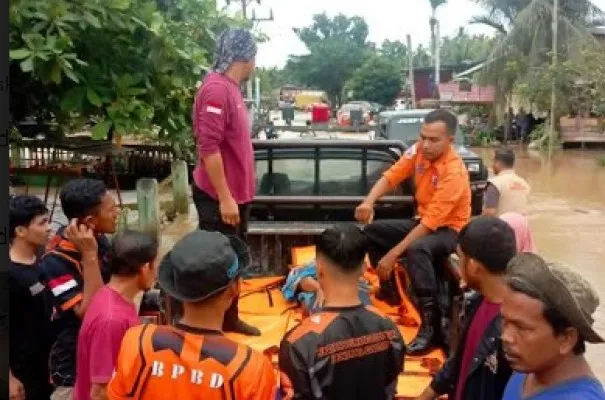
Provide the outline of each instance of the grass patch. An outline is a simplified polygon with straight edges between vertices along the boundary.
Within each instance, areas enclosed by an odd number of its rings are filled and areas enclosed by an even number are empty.
[[[597,159],[597,161],[598,165],[602,167],[605,167],[605,156],[602,156]]]

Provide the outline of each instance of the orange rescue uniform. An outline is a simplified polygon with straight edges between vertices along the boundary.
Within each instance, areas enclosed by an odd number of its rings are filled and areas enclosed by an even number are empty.
[[[178,325],[174,327],[148,324],[131,328],[124,337],[118,359],[115,373],[107,388],[107,397],[112,400],[125,399],[158,400],[170,399],[181,400],[274,400],[277,387],[276,377],[271,363],[268,358],[244,345],[239,344],[223,336],[221,332]]]
[[[441,227],[448,227],[458,232],[467,224],[471,215],[471,194],[469,174],[463,161],[452,146],[439,159],[430,161],[423,157],[421,146],[419,142],[408,149],[400,159],[388,170],[383,175],[388,181],[392,188],[414,175],[415,195],[418,206],[418,212],[421,224],[432,231],[436,230]]]

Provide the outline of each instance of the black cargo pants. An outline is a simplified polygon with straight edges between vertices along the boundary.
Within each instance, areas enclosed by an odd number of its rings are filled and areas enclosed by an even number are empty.
[[[457,243],[457,234],[452,228],[442,227],[411,244],[403,255],[406,259],[406,266],[416,296],[437,298],[439,290],[435,268],[442,268],[442,260],[455,251]],[[407,220],[378,220],[365,226],[364,231],[369,241],[369,254],[371,265],[375,268],[382,257],[405,238],[414,227],[418,225],[419,221],[414,219]]]
[[[193,200],[196,207],[199,219],[199,229],[209,231],[217,231],[227,235],[237,236],[245,242],[250,211],[249,204],[239,205],[240,225],[236,227],[226,224],[222,220],[218,201],[213,198],[197,187],[194,182],[192,189]],[[238,321],[238,299],[235,299],[225,315],[224,324],[224,328],[231,326]]]

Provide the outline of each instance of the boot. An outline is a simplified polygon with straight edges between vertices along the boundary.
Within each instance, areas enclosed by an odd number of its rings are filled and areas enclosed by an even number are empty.
[[[376,299],[383,301],[392,306],[396,306],[401,303],[401,299],[397,290],[397,287],[395,281],[395,277],[392,273],[391,276],[388,280],[380,280],[380,288],[376,295]]]
[[[225,331],[233,332],[238,333],[249,336],[260,336],[261,334],[259,329],[246,323],[240,319],[238,319],[233,322],[224,324]]]
[[[407,348],[407,354],[412,356],[426,353],[433,344],[433,341],[436,335],[436,328],[438,314],[435,300],[431,297],[418,297],[418,303],[421,313],[422,320],[420,329],[417,335]]]

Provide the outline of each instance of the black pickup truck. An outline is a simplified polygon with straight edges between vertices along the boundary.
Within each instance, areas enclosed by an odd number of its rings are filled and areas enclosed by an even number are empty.
[[[312,139],[278,140],[254,140],[256,171],[256,195],[252,206],[247,238],[253,261],[249,276],[285,276],[292,265],[292,249],[312,245],[315,236],[336,222],[354,222],[354,210],[385,170],[395,162],[406,149],[404,142],[393,140]],[[444,336],[451,349],[457,343],[458,315],[461,299],[458,282],[460,278],[458,271],[448,260],[437,260],[443,267],[438,269],[441,285],[442,327]],[[375,218],[410,218],[416,213],[410,182],[405,182],[376,204]],[[159,289],[147,293],[143,301],[141,311],[142,315],[157,315],[162,322],[172,321],[175,306],[171,301],[160,300]]]

